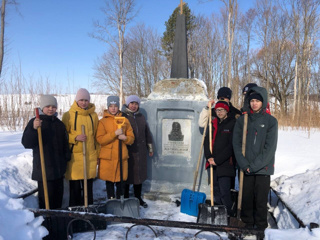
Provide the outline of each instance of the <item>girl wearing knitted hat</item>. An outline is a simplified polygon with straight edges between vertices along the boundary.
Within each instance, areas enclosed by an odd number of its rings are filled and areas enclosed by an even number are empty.
[[[125,194],[125,197],[129,198],[129,188],[130,184],[133,184],[134,192],[135,197],[139,199],[140,203],[144,208],[148,207],[147,203],[143,201],[141,196],[142,188],[142,184],[147,178],[147,154],[151,157],[153,156],[152,137],[149,127],[144,116],[139,112],[140,98],[135,95],[131,95],[126,98],[126,103],[124,112],[127,114],[125,115],[129,120],[133,130],[135,136],[135,140],[133,144],[127,147],[129,151],[128,170],[128,177]]]
[[[123,113],[119,109],[119,96],[109,96],[107,99],[107,108],[104,112],[103,118],[99,121],[97,134],[96,138],[99,144],[101,144],[99,172],[99,178],[106,181],[106,187],[108,200],[117,197],[118,200],[121,195],[120,167],[119,160],[119,142],[121,139],[122,157],[122,166],[123,180],[126,181],[128,176],[128,160],[129,156],[128,154],[127,145],[131,145],[134,141],[134,136],[132,128],[129,122],[126,118],[124,123],[119,130],[115,121],[115,117],[123,117]],[[114,189],[116,184],[116,196]]]
[[[225,205],[229,216],[233,216],[234,212],[232,209],[232,202],[230,190],[233,184],[234,179],[235,175],[235,163],[232,144],[232,135],[234,126],[236,121],[234,117],[228,115],[229,109],[230,109],[228,103],[224,101],[218,101],[215,106],[214,109],[216,116],[210,123],[212,126],[212,153],[210,150],[208,129],[205,140],[204,149],[205,156],[207,160],[206,167],[208,174],[210,180],[210,175],[209,166],[212,165],[213,167],[214,197],[214,202],[218,205]]]
[[[98,157],[99,145],[96,140],[96,135],[98,124],[98,117],[95,111],[95,105],[90,102],[90,94],[86,89],[80,88],[77,92],[75,99],[69,111],[63,114],[62,120],[66,127],[69,137],[69,145],[72,153],[72,157],[67,167],[66,177],[69,181],[70,197],[69,202],[69,206],[75,206],[84,205],[84,195],[83,188],[84,184],[83,179],[84,179],[83,156],[83,143],[86,145],[86,162],[88,194],[88,204],[93,204],[93,193],[92,189],[93,185],[93,181],[96,176],[96,172]],[[83,124],[85,127],[85,132],[83,135],[81,127]]]
[[[33,162],[32,179],[38,182],[38,192],[39,208],[44,209],[45,205],[44,191],[40,159],[40,151],[37,130],[41,126],[44,160],[46,169],[47,185],[49,204],[50,208],[53,209],[61,208],[64,189],[63,181],[66,170],[67,163],[70,159],[70,152],[68,144],[68,137],[65,126],[57,117],[57,101],[55,97],[51,95],[42,95],[40,98],[40,118],[34,118],[30,120],[25,129],[22,138],[22,143],[25,148],[33,150]]]

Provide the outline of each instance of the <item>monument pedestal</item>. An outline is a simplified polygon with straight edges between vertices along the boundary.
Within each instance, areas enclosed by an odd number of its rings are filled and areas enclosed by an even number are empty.
[[[154,156],[148,160],[148,181],[142,185],[146,198],[161,198],[172,195],[180,195],[184,188],[192,189],[194,176],[201,147],[202,133],[203,129],[198,126],[199,114],[206,105],[208,101],[206,87],[203,81],[195,79],[166,79],[157,83],[152,93],[148,96],[147,100],[141,103],[141,111],[145,116],[149,125],[154,141]],[[207,191],[207,175],[204,169],[204,161],[200,166],[197,184],[199,183],[199,177],[202,177],[201,192]]]

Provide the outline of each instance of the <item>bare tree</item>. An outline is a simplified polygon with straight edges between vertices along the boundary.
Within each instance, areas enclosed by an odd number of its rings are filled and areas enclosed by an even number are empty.
[[[126,54],[124,58],[125,65],[124,72],[124,76],[128,79],[124,83],[124,88],[127,94],[137,94],[142,97],[146,96],[150,94],[154,84],[161,79],[166,77],[168,73],[165,62],[167,62],[166,57],[161,54],[161,37],[152,29],[147,27],[143,24],[139,24],[131,28],[127,37],[127,47]]]
[[[6,4],[6,0],[2,0],[1,11],[1,25],[0,42],[0,75],[1,77],[3,63],[4,53],[4,41],[5,23],[5,16]]]
[[[91,36],[108,44],[113,50],[117,52],[119,60],[118,69],[119,67],[119,88],[120,102],[121,106],[124,98],[123,93],[123,56],[126,48],[125,43],[125,33],[127,25],[133,20],[137,13],[134,11],[135,5],[135,0],[111,0],[109,1],[105,0],[105,7],[102,8],[102,12],[103,12],[106,18],[102,24],[97,20],[94,24],[96,31],[95,33],[91,34]],[[114,35],[114,30],[116,30],[118,34]]]
[[[255,27],[257,37],[263,45],[263,47],[267,49],[269,44],[271,40],[271,36],[272,28],[271,23],[272,19],[271,18],[273,1],[267,0],[256,0],[257,22],[256,29]],[[268,69],[269,53],[265,52],[263,69],[266,81],[265,80],[264,85],[266,88],[269,95],[269,86]]]
[[[221,1],[225,4],[227,12],[228,12],[228,27],[227,31],[228,51],[228,74],[227,85],[230,89],[231,88],[232,76],[232,50],[234,38],[234,36],[237,20],[238,8],[238,4],[237,0],[219,0]]]
[[[270,39],[267,46],[263,48],[256,54],[254,74],[257,78],[261,80],[261,84],[263,85],[269,82],[270,86],[270,93],[280,105],[280,117],[285,116],[288,112],[288,98],[292,92],[292,87],[295,73],[294,66],[295,53],[294,49],[294,45],[291,39],[290,21],[282,11],[278,8],[274,7],[270,13],[270,18],[269,31],[273,33],[270,35]],[[265,59],[268,53],[268,62],[267,69],[265,70]],[[270,76],[265,75],[266,70]]]
[[[307,0],[305,1],[301,1],[301,9],[303,29],[302,36],[302,42],[301,65],[301,77],[298,81],[298,89],[297,112],[300,113],[301,106],[301,102],[308,93],[309,79],[309,69],[308,65],[310,61],[310,58],[313,41],[312,40],[316,35],[319,28],[319,15],[318,11],[320,2],[316,0]],[[298,119],[300,122],[301,115],[299,115]]]
[[[0,78],[2,74],[2,73],[5,50],[4,48],[5,46],[5,30],[6,20],[5,22],[6,16],[6,8],[8,4],[13,4],[16,8],[18,4],[15,0],[2,0],[1,9],[0,8],[1,20],[0,39]]]
[[[252,35],[252,31],[254,26],[255,20],[257,13],[254,9],[250,8],[245,14],[241,16],[240,21],[240,27],[239,27],[243,37],[243,42],[245,43],[246,49],[246,63],[244,71],[244,82],[243,82],[241,87],[244,87],[244,85],[250,82],[252,82],[250,68],[250,58],[249,53],[251,46]]]

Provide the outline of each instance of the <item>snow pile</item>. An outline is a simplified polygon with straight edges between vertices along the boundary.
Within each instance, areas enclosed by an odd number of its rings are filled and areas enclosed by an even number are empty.
[[[295,240],[316,240],[320,239],[320,229],[313,229],[310,233],[309,229],[305,228],[301,228],[299,229],[281,230],[281,231],[273,229],[267,229],[265,232],[265,240],[286,240],[290,239]]]
[[[307,131],[295,130],[287,127],[284,131],[279,129],[278,137],[278,141],[276,153],[275,164],[275,172],[272,179],[282,176],[293,176],[293,175],[306,172],[308,170],[314,170],[319,168],[320,164],[319,160],[320,152],[319,144],[320,134],[319,130],[313,129],[310,130],[310,135]]]
[[[148,97],[149,100],[171,100],[198,101],[207,101],[208,99],[207,94],[207,90],[206,86],[202,80],[195,79],[189,79],[179,78],[177,79],[165,79],[156,83],[154,87],[153,91]]]
[[[291,177],[286,177],[284,176],[279,178],[274,181],[272,186],[278,193],[282,200],[286,203],[290,209],[292,209],[303,222],[307,226],[311,221],[319,224],[320,214],[320,199],[318,194],[315,194],[315,191],[319,188],[320,168],[316,170],[307,170],[305,173],[296,175]],[[282,211],[281,205],[274,213],[278,220],[278,225],[280,229],[285,227],[281,225],[287,225],[288,219],[287,220],[288,215]],[[293,227],[298,227],[296,223]]]
[[[35,218],[33,213],[32,213],[24,208],[22,199],[15,199],[9,198],[5,193],[9,191],[2,186],[0,188],[0,240],[7,240],[11,239],[18,240],[36,240],[41,239],[49,233],[44,227],[40,226],[43,221],[43,217],[39,217]]]

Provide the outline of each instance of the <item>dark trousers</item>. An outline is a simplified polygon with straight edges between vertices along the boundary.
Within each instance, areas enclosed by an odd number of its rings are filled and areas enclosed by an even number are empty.
[[[122,186],[122,192],[121,189],[121,182],[117,182],[113,183],[115,182],[106,181],[107,198],[109,199],[114,198],[115,198],[115,191],[114,187],[116,186],[116,198],[119,199],[120,199],[121,194],[122,195],[124,195],[124,188],[126,187]],[[122,184],[125,185],[125,183]]]
[[[69,206],[83,206],[84,204],[84,180],[70,180],[69,183],[69,191],[70,193]],[[88,179],[87,182],[88,200],[88,204],[93,204],[93,179]]]
[[[241,218],[244,223],[251,226],[256,225],[258,229],[263,229],[267,228],[268,224],[267,219],[267,209],[268,195],[270,188],[270,175],[244,175],[243,189]]]
[[[63,194],[64,189],[63,180],[65,178],[59,178],[61,179],[51,180],[47,181],[48,194],[50,209],[56,209],[61,208],[62,204]],[[41,209],[45,209],[45,200],[44,195],[43,182],[42,181],[38,181],[38,190],[39,208]]]
[[[141,199],[142,185],[143,184],[133,184],[134,192],[134,196],[140,200]],[[130,184],[126,184],[125,189],[125,193],[124,197],[127,198],[129,198],[129,190]]]
[[[230,191],[234,177],[230,177],[224,176],[218,177],[216,173],[216,171],[214,168],[213,172],[213,176],[214,194],[214,202],[218,205],[222,205],[226,206],[228,214],[231,215],[232,213],[231,209],[233,204],[231,196],[231,191]],[[209,180],[210,178],[210,168],[207,169]]]

